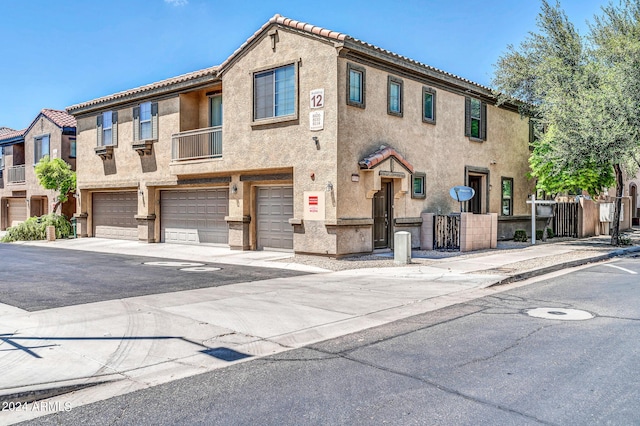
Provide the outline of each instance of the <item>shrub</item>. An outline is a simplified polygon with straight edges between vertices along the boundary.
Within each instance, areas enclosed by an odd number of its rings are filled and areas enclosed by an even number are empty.
[[[553,238],[555,237],[555,233],[554,233],[553,229],[548,227],[547,230],[547,237],[549,238]]]
[[[8,228],[5,236],[3,237],[2,242],[44,240],[46,237],[46,226],[55,226],[57,239],[68,238],[72,232],[72,228],[70,223],[64,216],[53,213],[38,217],[30,217],[24,222],[16,226]]]
[[[618,244],[622,246],[630,245],[632,244],[631,237],[627,234],[620,234],[618,238]]]
[[[525,230],[516,230],[514,234],[514,241],[519,242],[527,242],[528,240],[528,238]]]
[[[543,230],[536,230],[536,240],[541,241],[543,237]]]

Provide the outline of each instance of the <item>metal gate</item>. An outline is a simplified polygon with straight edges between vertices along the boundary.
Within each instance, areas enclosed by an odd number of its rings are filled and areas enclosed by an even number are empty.
[[[574,202],[568,202],[564,203],[555,203],[554,208],[553,228],[555,236],[566,237],[571,237],[578,238],[578,216],[579,210],[578,208],[579,204]]]
[[[434,243],[433,245],[434,249],[459,250],[460,248],[460,214],[452,214],[450,215],[436,215],[434,219]]]

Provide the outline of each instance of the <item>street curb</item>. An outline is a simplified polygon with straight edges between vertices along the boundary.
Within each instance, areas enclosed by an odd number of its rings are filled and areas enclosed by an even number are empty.
[[[487,286],[486,288],[508,284],[514,282],[520,281],[538,276],[545,275],[563,269],[585,265],[591,263],[596,263],[616,257],[631,253],[640,252],[640,245],[623,249],[618,249],[603,255],[566,262],[542,268],[532,270],[517,274],[507,277]]]

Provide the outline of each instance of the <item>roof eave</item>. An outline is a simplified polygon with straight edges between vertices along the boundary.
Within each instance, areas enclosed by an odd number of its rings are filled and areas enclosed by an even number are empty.
[[[25,140],[23,135],[11,138],[2,140],[1,138],[0,141],[0,146],[4,147],[5,146],[16,145],[14,144],[20,143],[24,143]]]
[[[132,93],[122,92],[122,95],[115,94],[93,100],[79,104],[70,106],[66,108],[67,113],[77,117],[93,113],[97,111],[109,109],[123,105],[142,101],[157,97],[165,96],[173,94],[177,94],[196,89],[221,81],[216,70],[215,72],[206,75],[185,81],[174,83],[170,83],[164,86],[157,87]]]

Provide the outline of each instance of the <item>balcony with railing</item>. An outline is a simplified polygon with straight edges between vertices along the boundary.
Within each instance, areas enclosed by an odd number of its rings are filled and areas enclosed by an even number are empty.
[[[187,131],[172,135],[172,161],[179,161],[222,157],[222,126],[218,126],[209,128]]]
[[[7,182],[11,184],[17,184],[25,182],[25,165],[20,165],[16,166],[12,166],[7,168]]]

